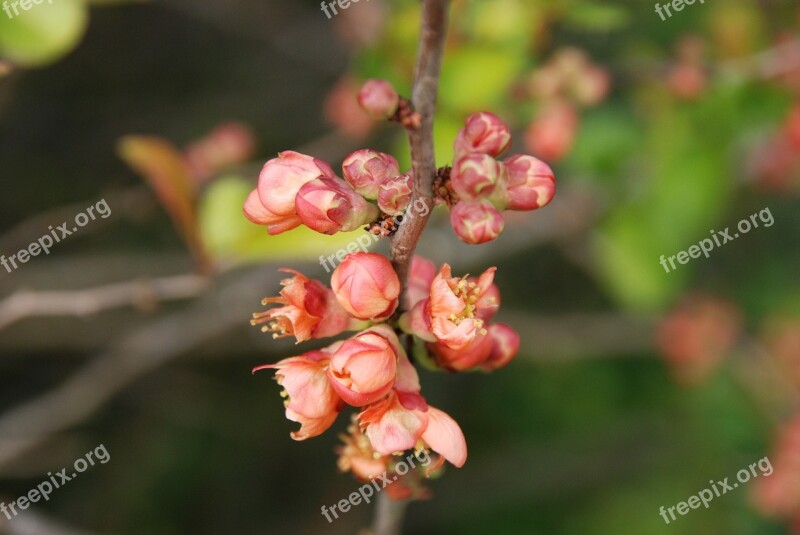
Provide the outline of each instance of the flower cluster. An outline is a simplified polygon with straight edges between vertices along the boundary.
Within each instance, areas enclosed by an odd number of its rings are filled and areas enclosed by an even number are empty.
[[[332,425],[340,411],[348,405],[361,409],[341,451],[340,465],[364,480],[392,468],[392,455],[405,450],[432,451],[439,455],[428,471],[438,468],[445,460],[460,468],[467,458],[466,442],[460,427],[447,413],[429,405],[421,394],[419,378],[392,324],[398,324],[419,339],[418,343],[431,352],[429,358],[445,370],[458,371],[472,369],[493,370],[506,364],[516,355],[520,338],[508,325],[488,324],[499,306],[499,293],[493,282],[495,268],[489,269],[476,279],[453,277],[446,263],[438,271],[430,260],[414,257],[404,307],[410,310],[393,323],[394,314],[400,304],[400,281],[389,260],[377,253],[354,253],[345,258],[332,274],[330,287],[287,269],[294,277],[283,281],[280,296],[264,299],[263,305],[282,305],[254,315],[253,323],[276,337],[295,336],[298,342],[337,335],[347,331],[359,331],[349,338],[254,370],[274,369],[278,383],[283,387],[287,419],[299,423],[301,428],[290,435],[298,441],[320,435]]]
[[[507,151],[511,142],[510,128],[494,114],[487,112],[479,112],[468,117],[464,127],[459,132],[455,141],[453,166],[449,173],[449,179],[439,185],[439,194],[451,208],[450,221],[455,232],[462,241],[471,244],[479,244],[493,240],[501,234],[504,228],[503,210],[531,211],[549,204],[555,193],[555,180],[553,172],[547,164],[532,156],[521,154],[511,155],[501,162],[497,158]]]
[[[376,220],[380,212],[392,215],[400,214],[406,209],[411,195],[411,173],[401,173],[397,161],[390,155],[367,149],[354,152],[345,158],[342,168],[344,179],[337,177],[329,164],[316,158],[292,151],[281,152],[278,157],[267,161],[259,176],[258,185],[249,195],[244,206],[245,216],[254,223],[267,226],[268,232],[273,235],[290,230],[302,224],[323,234],[352,231]]]
[[[529,75],[524,86],[525,93],[540,105],[525,133],[525,147],[532,153],[549,161],[558,161],[568,154],[574,143],[580,122],[579,108],[595,106],[605,99],[609,92],[611,79],[607,71],[591,62],[587,54],[578,48],[568,47],[556,51],[547,63],[535,70]]]

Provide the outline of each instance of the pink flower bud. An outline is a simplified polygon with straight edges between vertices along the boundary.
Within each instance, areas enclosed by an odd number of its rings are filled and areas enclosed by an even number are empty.
[[[489,201],[475,202],[460,201],[451,209],[450,220],[451,224],[457,236],[467,244],[479,244],[494,240],[501,234],[504,228],[504,220],[502,215]]]
[[[489,112],[482,112],[471,115],[467,119],[464,127],[459,131],[455,143],[455,157],[473,153],[482,153],[490,156],[497,157],[507,150],[511,142],[511,134],[509,128],[495,115]]]
[[[377,199],[380,185],[389,179],[400,174],[398,162],[391,155],[368,149],[362,149],[352,153],[345,158],[342,167],[344,179],[349,183],[356,192],[368,199]]]
[[[297,193],[296,202],[297,215],[306,226],[320,233],[331,235],[341,231],[346,232],[354,230],[376,219],[378,212],[377,208],[365,200],[351,189],[347,183],[337,177],[319,177],[304,184]]]
[[[397,176],[388,180],[381,185],[378,195],[378,207],[385,213],[392,216],[401,215],[406,209],[411,199],[412,193],[412,172]]]
[[[378,79],[370,79],[364,83],[358,95],[358,101],[361,106],[368,114],[377,119],[386,119],[392,116],[396,112],[399,105],[399,95],[390,82]]]
[[[333,354],[328,374],[332,385],[340,397],[348,404],[360,407],[376,401],[388,394],[394,384],[397,368],[398,352],[400,348],[399,341],[391,328],[385,325],[379,325],[360,333],[340,345]]]
[[[556,187],[554,173],[548,165],[535,157],[527,155],[513,155],[504,161],[507,175],[507,189],[506,193],[508,208],[512,210],[535,210],[548,204],[554,196]]]
[[[246,161],[253,153],[255,141],[252,131],[245,125],[234,121],[216,126],[207,136],[188,145],[184,151],[184,158],[192,173],[200,182],[204,182],[215,173],[226,166]]]
[[[329,164],[321,160],[292,151],[282,151],[279,156],[266,162],[259,176],[258,185],[258,195],[265,209],[276,216],[291,216],[296,214],[295,199],[300,188],[306,183],[320,176],[334,177],[334,173]]]
[[[514,329],[504,324],[493,324],[488,327],[488,337],[491,341],[491,353],[481,367],[486,371],[491,371],[505,366],[515,357],[519,350],[520,344],[520,336]]]
[[[253,372],[265,369],[276,369],[276,380],[284,389],[283,394],[287,419],[300,423],[301,427],[298,431],[290,433],[292,438],[299,441],[319,435],[331,426],[344,405],[328,380],[327,371],[330,355],[324,351],[310,351],[300,356],[284,359],[273,365],[265,365],[255,368]]]
[[[345,259],[335,270],[331,279],[331,284],[337,299],[344,309],[356,318],[364,320],[384,319],[390,316],[397,307],[400,290],[400,281],[388,259],[378,253],[356,253],[348,255]]]
[[[269,234],[274,235],[290,230],[300,225],[301,221],[297,215],[293,214],[285,216],[279,216],[270,212],[262,203],[257,189],[254,189],[248,196],[243,208],[244,214],[251,222],[261,225],[266,225]]]
[[[474,153],[459,157],[456,161],[452,169],[450,178],[452,187],[462,200],[469,201],[475,201],[488,196],[493,192],[501,176],[502,168],[500,163],[494,158],[486,154]]]

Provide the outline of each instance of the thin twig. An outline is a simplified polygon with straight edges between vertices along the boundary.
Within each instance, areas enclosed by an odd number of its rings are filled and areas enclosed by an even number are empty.
[[[195,297],[205,291],[209,283],[208,279],[194,274],[188,274],[149,280],[140,280],[123,282],[81,290],[55,291],[19,291],[0,302],[0,330],[24,318],[72,315],[77,316],[86,316],[110,309],[131,305],[143,308],[150,308],[158,302]]]

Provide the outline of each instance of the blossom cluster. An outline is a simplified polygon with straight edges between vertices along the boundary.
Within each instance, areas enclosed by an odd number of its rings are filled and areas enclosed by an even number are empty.
[[[352,253],[333,272],[329,286],[290,270],[292,277],[283,281],[280,296],[263,299],[263,305],[281,305],[256,314],[251,322],[277,338],[294,336],[298,343],[309,339],[335,336],[348,331],[359,331],[348,339],[337,341],[326,347],[258,367],[253,370],[274,369],[278,383],[283,387],[287,419],[299,423],[301,428],[290,435],[297,441],[323,434],[347,405],[361,409],[343,447],[339,464],[365,480],[392,468],[392,455],[405,450],[432,451],[440,455],[427,472],[439,468],[445,460],[460,468],[467,458],[466,440],[458,424],[446,413],[429,405],[421,394],[420,379],[394,326],[398,325],[431,352],[429,359],[442,369],[457,371],[478,369],[489,371],[502,367],[516,355],[520,337],[507,325],[489,324],[499,305],[499,291],[493,283],[495,268],[487,269],[479,278],[453,277],[448,263],[437,269],[431,260],[414,257],[404,307],[409,311],[393,321],[401,299],[399,278],[387,258],[375,253]]]
[[[496,159],[507,151],[511,143],[510,129],[494,114],[487,112],[479,112],[468,117],[464,127],[459,131],[455,141],[453,166],[449,174],[449,180],[441,184],[439,194],[451,208],[450,221],[455,232],[462,241],[471,244],[479,244],[493,240],[501,234],[504,228],[503,210],[530,211],[543,207],[551,201],[555,193],[555,180],[553,172],[546,163],[530,155],[514,154],[501,161]]]
[[[401,173],[396,159],[390,155],[363,148],[348,155],[342,165],[344,180],[336,176],[330,165],[325,161],[293,151],[281,152],[278,157],[267,161],[260,173],[257,187],[249,194],[244,206],[245,216],[254,223],[266,226],[270,234],[275,235],[292,229],[302,224],[318,232],[329,235],[341,231],[352,231],[376,220],[380,212],[390,215],[401,214],[406,208],[411,196],[411,173]]]

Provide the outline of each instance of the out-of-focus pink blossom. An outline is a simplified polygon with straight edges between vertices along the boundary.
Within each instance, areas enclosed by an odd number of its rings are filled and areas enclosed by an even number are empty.
[[[557,161],[564,157],[572,148],[579,123],[579,117],[573,105],[563,101],[554,101],[543,108],[530,124],[525,135],[525,146],[531,153],[548,161]]]
[[[255,140],[251,129],[242,123],[234,122],[219,124],[206,136],[188,145],[184,151],[184,157],[191,172],[201,182],[205,181],[215,173],[226,166],[246,161],[252,156],[255,144]]]

